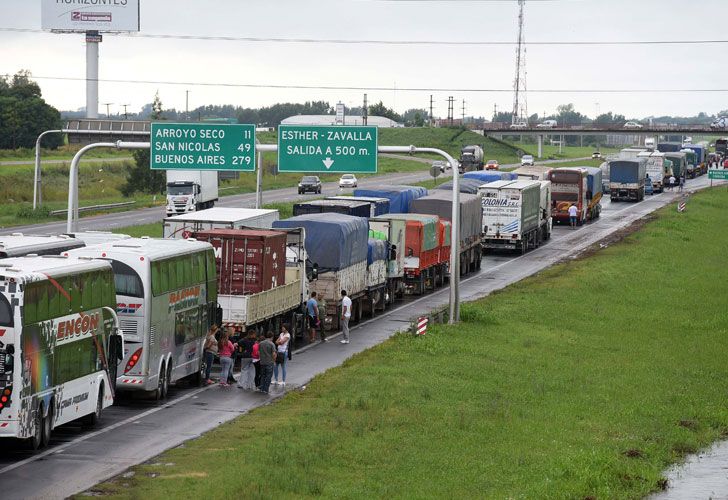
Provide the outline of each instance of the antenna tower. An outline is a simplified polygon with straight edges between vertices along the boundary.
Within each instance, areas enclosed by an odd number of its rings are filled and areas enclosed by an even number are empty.
[[[518,38],[516,52],[516,69],[514,83],[514,96],[512,118],[512,123],[516,123],[520,121],[526,121],[528,117],[526,93],[526,49],[524,41],[523,27],[524,23],[524,12],[525,0],[518,0],[519,13],[518,18]]]

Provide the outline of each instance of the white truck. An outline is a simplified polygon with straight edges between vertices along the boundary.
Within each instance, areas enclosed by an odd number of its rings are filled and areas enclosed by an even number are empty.
[[[218,198],[218,172],[203,170],[167,170],[167,189],[166,210],[167,216],[189,213],[213,207]]]
[[[515,250],[525,253],[528,249],[535,248],[551,236],[548,213],[544,214],[542,203],[548,202],[550,197],[550,183],[544,185],[539,181],[519,180],[517,181],[496,181],[481,186],[478,193],[482,195],[483,216],[482,223],[484,236],[482,242],[484,251],[496,249]]]
[[[656,151],[648,152],[639,153],[638,158],[647,158],[646,171],[646,175],[649,176],[654,192],[662,192],[664,188],[663,185],[664,175],[665,177],[664,167],[665,153]]]
[[[237,208],[216,207],[197,212],[169,217],[163,219],[163,238],[187,239],[192,232],[213,229],[238,229],[244,227],[266,229],[270,229],[273,223],[280,218],[278,210],[268,209],[259,209]]]

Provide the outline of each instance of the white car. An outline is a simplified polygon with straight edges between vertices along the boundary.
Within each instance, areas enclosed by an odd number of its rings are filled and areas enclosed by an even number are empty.
[[[537,125],[537,128],[553,128],[557,127],[557,121],[555,120],[546,120],[541,123]]]
[[[357,178],[352,174],[345,174],[340,177],[339,183],[339,188],[353,188],[357,187]]]
[[[527,129],[529,126],[527,122],[517,122],[510,125],[511,130],[512,129]]]
[[[534,164],[534,157],[531,155],[523,155],[521,159],[521,165],[524,166],[533,166]]]
[[[623,128],[628,129],[641,129],[642,127],[642,125],[636,122],[632,121],[627,121],[623,126]]]

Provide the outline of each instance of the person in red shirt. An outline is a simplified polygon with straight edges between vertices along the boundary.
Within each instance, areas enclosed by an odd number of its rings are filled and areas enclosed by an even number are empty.
[[[232,356],[235,348],[233,343],[229,340],[230,332],[226,330],[222,333],[218,342],[218,353],[221,365],[220,386],[227,387],[228,385],[228,377],[231,373],[232,369]]]

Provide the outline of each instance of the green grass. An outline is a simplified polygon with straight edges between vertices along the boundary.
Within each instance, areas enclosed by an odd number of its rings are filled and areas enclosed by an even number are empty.
[[[140,225],[129,226],[112,229],[112,233],[127,234],[133,237],[137,237],[147,236],[155,238],[163,238],[163,225],[161,221],[156,223],[152,223]]]
[[[41,160],[61,160],[66,159],[70,162],[73,157],[80,148],[80,145],[65,145],[54,150],[41,148]],[[26,161],[35,159],[35,148],[19,148],[10,150],[0,149],[0,162],[9,161]],[[91,150],[84,154],[84,158],[108,158],[129,157],[131,153],[127,150],[118,150],[111,148],[98,148]]]
[[[93,489],[120,498],[198,498],[213,492],[215,497],[306,498],[318,497],[479,498],[638,498],[659,487],[665,467],[728,434],[728,363],[728,306],[723,269],[728,238],[728,189],[720,188],[692,196],[685,214],[667,206],[641,231],[586,258],[558,265],[462,308],[462,322],[456,326],[433,326],[423,338],[401,334],[316,377],[304,391],[295,391],[273,405],[260,408],[134,469],[134,477],[113,479]],[[260,471],[283,470],[272,476]]]

